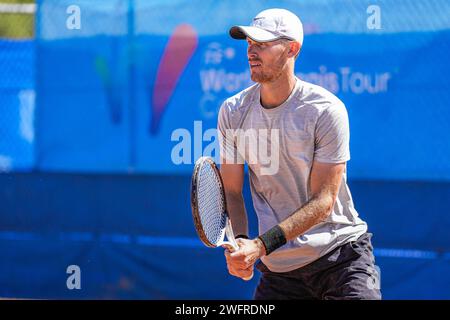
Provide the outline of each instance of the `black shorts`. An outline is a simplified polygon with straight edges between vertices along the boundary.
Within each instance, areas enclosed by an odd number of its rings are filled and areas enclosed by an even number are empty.
[[[271,272],[260,260],[256,267],[262,274],[254,296],[255,300],[277,300],[300,299],[364,299],[377,300],[381,299],[379,270],[376,266],[371,241],[372,234],[366,233],[355,241],[344,244],[317,260],[301,268],[288,272],[279,273]]]

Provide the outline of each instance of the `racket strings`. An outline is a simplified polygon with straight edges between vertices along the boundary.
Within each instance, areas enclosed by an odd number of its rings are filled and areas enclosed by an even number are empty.
[[[224,231],[226,221],[226,217],[224,213],[224,200],[223,193],[221,189],[221,183],[220,179],[210,164],[206,162],[200,167],[198,175],[198,192],[197,197],[201,222],[205,235],[212,244],[216,244],[223,238],[222,235]]]

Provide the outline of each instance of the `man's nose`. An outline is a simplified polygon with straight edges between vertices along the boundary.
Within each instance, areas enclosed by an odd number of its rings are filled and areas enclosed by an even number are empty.
[[[248,45],[248,50],[247,50],[249,58],[252,57],[256,57],[256,51],[255,46],[251,45]]]
[[[257,59],[258,56],[256,56],[258,55],[252,52],[248,52],[248,59],[250,60]]]

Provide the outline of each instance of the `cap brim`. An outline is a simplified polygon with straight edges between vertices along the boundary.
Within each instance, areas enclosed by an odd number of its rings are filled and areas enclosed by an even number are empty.
[[[280,36],[265,30],[256,27],[250,26],[233,26],[229,32],[230,36],[235,39],[245,39],[248,37],[257,42],[267,42],[276,40],[282,37]]]

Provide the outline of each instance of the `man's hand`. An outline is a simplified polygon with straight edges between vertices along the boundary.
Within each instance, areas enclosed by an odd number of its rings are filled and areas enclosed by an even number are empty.
[[[255,262],[263,256],[265,255],[265,249],[263,243],[257,238],[252,240],[242,239],[238,239],[236,240],[239,246],[239,250],[232,252],[225,250],[225,254],[228,270],[231,275],[241,278],[246,278],[251,276],[253,272]]]

